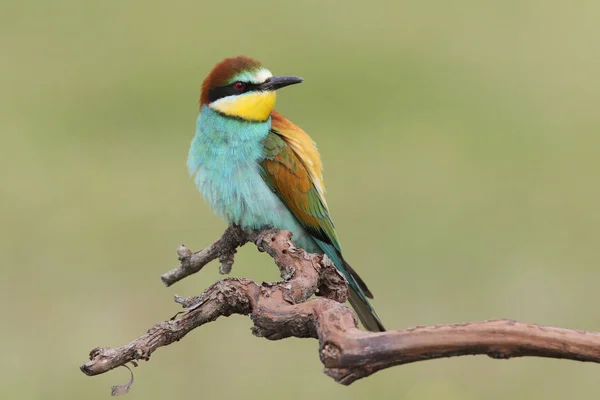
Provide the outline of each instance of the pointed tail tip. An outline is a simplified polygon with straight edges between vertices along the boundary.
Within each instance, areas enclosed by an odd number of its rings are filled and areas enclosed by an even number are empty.
[[[381,321],[380,322],[379,318],[377,324],[378,332],[382,332],[386,331],[386,330]]]
[[[372,332],[382,332],[386,331],[386,330],[381,321],[379,317],[373,312],[371,316],[373,317],[366,321],[361,318],[361,322],[367,330],[371,331]]]
[[[359,318],[362,324],[368,331],[375,332],[382,332],[386,330],[381,320],[378,316],[375,311],[366,299],[362,298],[355,290],[351,289],[350,292],[349,301]]]
[[[375,314],[364,315],[357,312],[360,320],[365,329],[371,332],[382,332],[386,331],[386,330],[378,316]]]

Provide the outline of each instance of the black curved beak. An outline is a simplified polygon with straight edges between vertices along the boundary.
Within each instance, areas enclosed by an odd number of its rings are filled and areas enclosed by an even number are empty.
[[[264,91],[271,91],[275,90],[291,85],[301,83],[304,79],[300,77],[290,76],[275,76],[270,78],[259,86],[259,90]]]

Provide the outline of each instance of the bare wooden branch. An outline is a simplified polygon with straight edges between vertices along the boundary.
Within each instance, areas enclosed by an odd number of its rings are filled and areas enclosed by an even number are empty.
[[[183,245],[178,249],[178,257],[180,262],[180,266],[172,270],[167,272],[161,276],[162,281],[167,287],[192,274],[199,272],[208,263],[218,258],[221,262],[220,272],[223,274],[229,274],[234,261],[234,257],[237,248],[242,246],[252,239],[239,226],[230,226],[218,240],[208,247],[200,251],[193,253]]]
[[[135,360],[147,360],[155,350],[181,339],[193,329],[219,317],[234,314],[251,315],[254,334],[272,340],[294,337],[311,337],[319,339],[320,355],[327,375],[345,385],[389,367],[413,362],[447,357],[482,354],[499,359],[528,356],[548,357],[600,363],[600,333],[571,330],[501,319],[470,323],[429,326],[377,333],[365,332],[358,329],[354,312],[343,305],[347,296],[347,283],[326,257],[307,253],[293,246],[290,233],[268,231],[247,233],[237,228],[230,228],[208,249],[197,253],[183,252],[180,267],[162,276],[164,281],[169,284],[199,270],[210,260],[225,257],[232,262],[235,248],[249,241],[255,242],[259,249],[271,255],[279,268],[284,281],[274,284],[260,284],[248,279],[227,278],[215,283],[199,296],[175,299],[186,309],[181,315],[155,325],[145,334],[127,345],[117,348],[95,348],[90,354],[90,361],[80,367],[86,375],[97,375]],[[314,293],[320,297],[308,300]]]

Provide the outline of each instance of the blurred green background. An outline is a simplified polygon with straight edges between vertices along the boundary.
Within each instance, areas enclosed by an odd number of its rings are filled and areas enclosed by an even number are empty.
[[[599,332],[600,192],[599,188],[600,104],[600,3],[593,1],[552,2],[539,0],[471,1],[238,1],[209,3],[200,1],[3,1],[0,6],[0,227],[1,399],[107,399],[112,385],[128,381],[124,368],[92,379],[78,371],[93,346],[121,346],[179,310],[171,297],[197,294],[220,277],[215,264],[169,289],[164,288],[158,276],[177,264],[175,251],[180,242],[198,250],[219,236],[226,227],[203,202],[185,168],[188,146],[193,136],[201,82],[215,63],[226,57],[245,53],[259,59],[276,74],[300,74],[306,82],[279,93],[278,109],[314,137],[324,158],[328,199],[348,260],[359,270],[377,296],[374,304],[389,329],[501,317]],[[136,381],[127,399],[273,399],[277,398],[526,399],[599,398],[599,365],[533,358],[497,361],[484,357],[446,359],[392,368],[345,388],[323,375],[315,340],[268,341],[251,336],[249,319],[237,315],[200,328],[177,344],[161,349],[135,371]],[[239,254],[232,274],[266,281],[279,279],[269,258],[248,245]]]

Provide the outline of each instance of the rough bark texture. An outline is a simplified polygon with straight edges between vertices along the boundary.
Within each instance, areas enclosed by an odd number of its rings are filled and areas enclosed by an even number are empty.
[[[181,315],[153,326],[143,335],[129,344],[116,348],[96,348],[90,352],[90,361],[80,367],[86,375],[97,375],[136,360],[147,360],[155,350],[179,340],[192,330],[221,316],[236,314],[249,315],[254,324],[253,334],[272,340],[294,337],[311,337],[319,339],[320,357],[325,367],[325,373],[338,382],[347,385],[387,367],[419,361],[454,356],[484,354],[499,359],[527,356],[558,358],[582,361],[600,362],[600,333],[585,332],[500,319],[470,323],[429,326],[377,333],[365,332],[358,329],[355,313],[343,304],[347,297],[347,283],[326,257],[307,253],[293,246],[290,233],[285,231],[244,232],[239,227],[229,227],[222,237],[205,250],[193,253],[182,246],[179,250],[180,266],[161,277],[167,286],[199,270],[210,261],[219,258],[222,272],[228,272],[231,268],[236,248],[250,241],[255,243],[260,251],[266,251],[279,267],[283,281],[275,284],[260,284],[248,279],[227,278],[215,283],[202,294],[185,299],[175,298],[186,309]],[[309,300],[314,293],[317,297]]]

